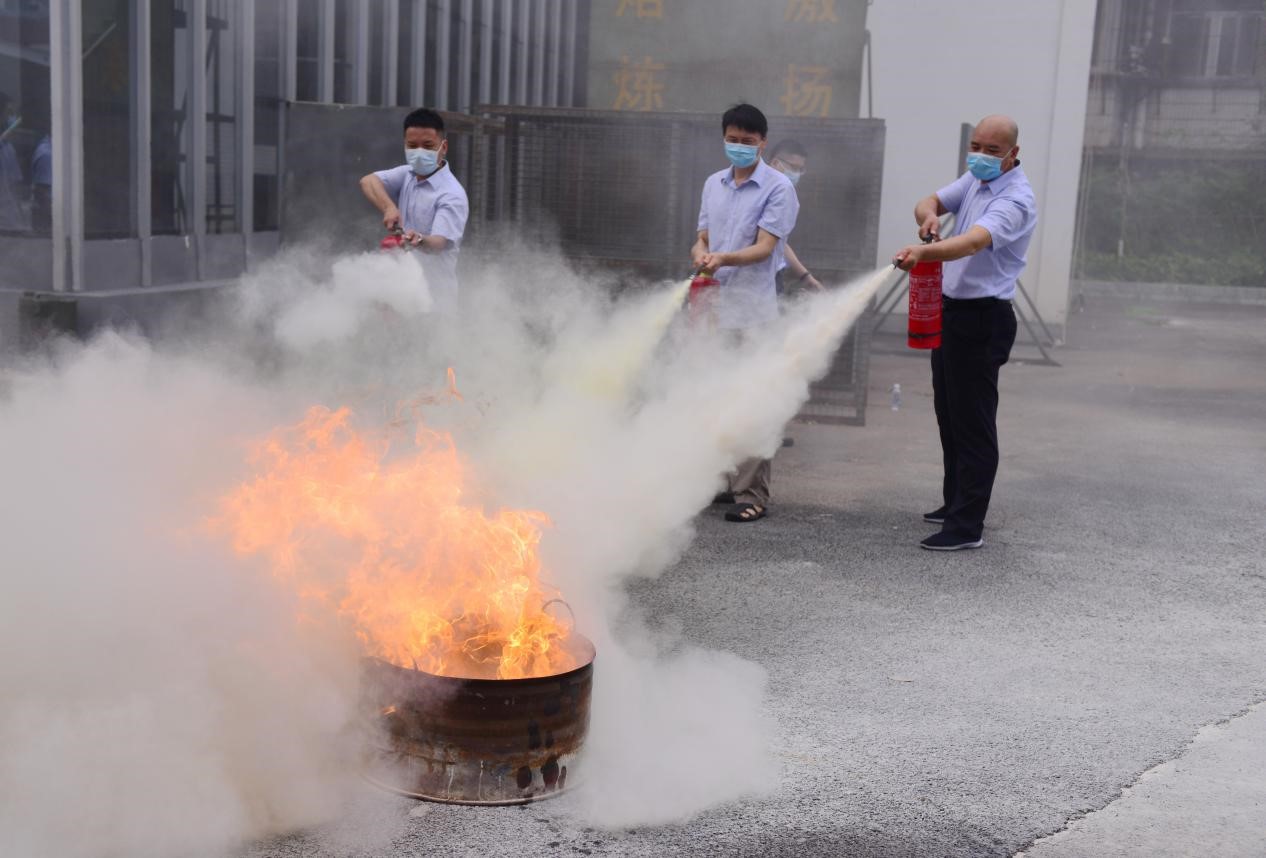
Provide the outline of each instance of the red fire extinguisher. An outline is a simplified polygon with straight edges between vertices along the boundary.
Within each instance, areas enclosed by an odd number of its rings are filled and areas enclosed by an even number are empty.
[[[715,321],[715,303],[720,283],[710,273],[699,269],[691,279],[687,300],[690,325],[712,325]]]
[[[408,249],[409,245],[405,242],[403,229],[398,226],[389,231],[389,234],[380,241],[380,250],[385,250]]]
[[[918,262],[909,273],[908,347],[918,349],[933,349],[941,347],[942,313],[942,262]],[[930,235],[925,240],[925,244],[933,239]]]

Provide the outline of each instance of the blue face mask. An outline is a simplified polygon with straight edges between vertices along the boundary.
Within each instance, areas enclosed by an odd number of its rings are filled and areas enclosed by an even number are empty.
[[[405,152],[407,161],[415,174],[422,176],[430,175],[438,168],[439,158],[439,151],[422,148],[407,148]]]
[[[1002,158],[982,153],[969,153],[966,159],[967,166],[972,175],[982,181],[990,181],[1002,175]]]
[[[737,168],[745,168],[755,164],[759,156],[759,147],[726,142],[725,147],[725,153],[728,160]]]

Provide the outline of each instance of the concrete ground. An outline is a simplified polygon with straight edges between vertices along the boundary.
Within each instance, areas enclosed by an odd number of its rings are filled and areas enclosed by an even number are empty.
[[[340,840],[338,826],[257,844],[246,853],[254,858],[308,855],[693,855],[1015,856],[1197,855],[1266,855],[1266,711],[1252,708],[1266,699],[1266,563],[1260,546],[1266,531],[1266,309],[1091,300],[1071,321],[1059,369],[1022,363],[1034,350],[1019,345],[1003,375],[1000,425],[1003,459],[983,551],[945,554],[920,551],[916,542],[932,530],[918,516],[938,503],[939,456],[925,359],[876,353],[871,366],[871,404],[865,428],[794,425],[795,442],[775,462],[776,504],[769,519],[754,525],[727,525],[716,507],[701,516],[698,540],[675,570],[634,588],[635,599],[703,645],[732,651],[766,666],[772,679],[767,705],[778,726],[779,788],[770,796],[716,809],[680,826],[615,833],[579,829],[543,806],[492,810],[416,804],[376,795],[364,798],[393,832],[382,844]],[[903,407],[891,412],[887,392],[894,381],[903,387]]]

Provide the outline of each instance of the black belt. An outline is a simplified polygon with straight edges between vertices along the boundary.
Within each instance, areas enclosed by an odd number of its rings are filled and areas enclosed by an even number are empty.
[[[1010,299],[1003,299],[995,297],[985,297],[969,299],[960,299],[947,296],[943,296],[943,305],[947,308],[962,308],[966,309],[976,307],[987,307],[997,305],[1011,305]]]

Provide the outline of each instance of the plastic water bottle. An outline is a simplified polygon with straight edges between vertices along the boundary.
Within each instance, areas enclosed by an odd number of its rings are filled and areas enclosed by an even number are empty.
[[[899,383],[894,383],[891,389],[891,410],[895,412],[899,410],[901,405],[901,388]]]

